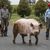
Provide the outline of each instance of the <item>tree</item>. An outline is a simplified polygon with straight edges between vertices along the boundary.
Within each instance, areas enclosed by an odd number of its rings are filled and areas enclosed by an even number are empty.
[[[11,8],[10,1],[8,0],[0,0],[0,6],[6,5],[5,6],[7,5],[7,7],[11,13]]]
[[[45,10],[46,12],[47,6],[47,2],[43,1],[44,0],[39,0],[35,5],[35,15],[39,16],[43,14],[44,14]]]
[[[21,17],[28,16],[31,14],[31,9],[30,8],[27,0],[20,0],[20,2],[17,8],[17,12]]]

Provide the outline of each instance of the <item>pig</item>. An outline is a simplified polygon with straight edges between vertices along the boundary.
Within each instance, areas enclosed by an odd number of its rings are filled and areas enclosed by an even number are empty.
[[[32,19],[27,19],[23,18],[18,20],[14,23],[13,30],[13,42],[15,45],[15,40],[18,34],[19,34],[23,37],[22,38],[24,44],[27,42],[24,41],[24,37],[27,36],[29,37],[29,44],[31,44],[31,36],[34,36],[36,38],[35,45],[39,44],[38,43],[38,36],[42,27],[42,24],[37,21],[38,20]]]

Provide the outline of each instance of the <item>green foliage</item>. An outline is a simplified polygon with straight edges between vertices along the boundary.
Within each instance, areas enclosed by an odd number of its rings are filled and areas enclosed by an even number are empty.
[[[4,6],[8,6],[7,7],[11,13],[11,8],[10,1],[6,0],[0,0],[0,4],[1,8],[4,4]]]
[[[21,17],[28,16],[31,14],[31,10],[27,1],[28,0],[20,0],[20,2],[17,8],[17,12]]]
[[[41,15],[46,11],[47,7],[47,3],[45,1],[41,0],[39,0],[35,5],[35,15],[40,16]]]
[[[12,5],[12,13],[17,13],[17,5]]]

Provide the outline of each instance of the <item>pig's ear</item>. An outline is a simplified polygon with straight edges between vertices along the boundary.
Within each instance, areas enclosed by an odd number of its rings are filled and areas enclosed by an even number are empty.
[[[39,26],[41,29],[43,28],[41,23]]]
[[[31,22],[30,26],[34,29],[34,26]]]

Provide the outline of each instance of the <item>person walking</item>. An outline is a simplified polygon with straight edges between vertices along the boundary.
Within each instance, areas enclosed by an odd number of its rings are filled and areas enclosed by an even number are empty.
[[[1,21],[4,32],[3,34],[2,32],[2,36],[7,36],[8,26],[9,24],[10,14],[8,9],[7,6],[4,5],[1,10]]]
[[[48,3],[48,8],[45,13],[45,17],[46,29],[46,40],[50,39],[49,38],[49,34],[50,24],[50,3]]]

